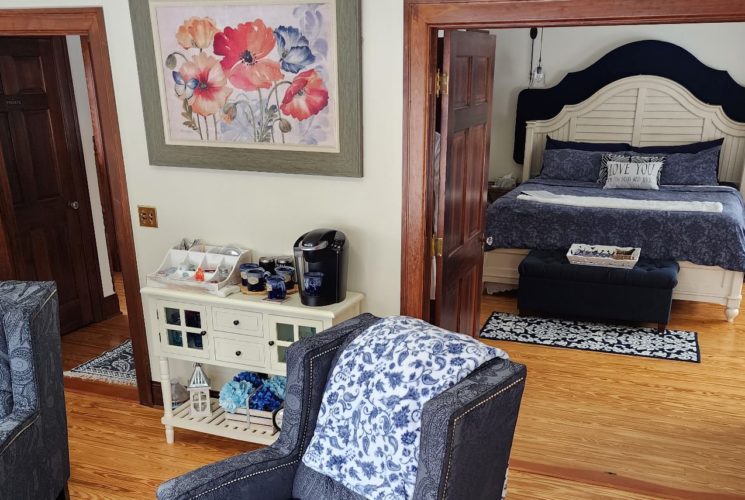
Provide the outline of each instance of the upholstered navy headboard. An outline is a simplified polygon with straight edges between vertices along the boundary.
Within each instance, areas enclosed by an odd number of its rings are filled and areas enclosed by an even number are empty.
[[[546,89],[524,89],[519,93],[517,106],[515,140],[513,156],[516,163],[523,163],[525,150],[526,122],[533,120],[545,120],[557,115],[566,104],[579,104],[610,83],[629,76],[646,75],[660,76],[675,81],[683,86],[704,103],[721,106],[730,119],[745,123],[745,87],[740,86],[726,71],[713,69],[707,66],[686,50],[668,42],[646,40],[627,44],[611,51],[586,69],[569,74],[556,86]]]

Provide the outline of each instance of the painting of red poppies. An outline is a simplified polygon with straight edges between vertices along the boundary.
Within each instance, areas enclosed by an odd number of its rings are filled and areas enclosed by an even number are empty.
[[[338,81],[336,64],[335,13],[334,2],[316,3],[276,0],[220,3],[206,0],[202,2],[152,1],[150,5],[166,144],[325,152],[339,152]]]

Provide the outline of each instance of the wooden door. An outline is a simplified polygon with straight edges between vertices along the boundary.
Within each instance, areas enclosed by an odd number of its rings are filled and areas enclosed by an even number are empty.
[[[63,334],[99,319],[102,295],[89,198],[80,146],[80,140],[65,41],[62,37],[44,38],[0,38],[0,146],[2,153],[0,180],[3,184],[5,197],[3,219],[10,228],[16,280],[52,280],[57,283],[59,299],[61,327]]]
[[[437,257],[435,323],[444,328],[474,336],[478,336],[483,259],[483,237],[489,158],[489,146],[492,110],[492,93],[496,37],[485,32],[474,32],[447,30],[444,41],[443,73],[448,75],[442,88],[443,98],[441,116],[441,156],[435,251]]]

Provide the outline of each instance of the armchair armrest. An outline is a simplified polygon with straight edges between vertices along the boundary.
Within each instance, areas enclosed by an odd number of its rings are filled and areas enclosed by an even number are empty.
[[[305,449],[313,433],[328,375],[340,349],[379,318],[369,314],[364,314],[333,327],[317,335],[294,343],[287,351],[287,366],[288,374],[283,429],[277,441],[269,447],[237,456],[199,469],[168,481],[159,487],[157,494],[158,500],[167,500],[243,498],[260,498],[264,500],[285,500],[292,497],[293,480]]]
[[[502,359],[495,359],[483,365],[459,383],[425,404],[422,415],[422,430],[418,473],[414,495],[417,500],[433,499],[500,498],[504,482],[521,399],[527,372],[525,366]]]

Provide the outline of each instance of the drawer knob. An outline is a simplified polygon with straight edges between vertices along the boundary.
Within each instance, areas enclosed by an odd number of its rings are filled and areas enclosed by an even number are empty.
[[[242,355],[242,352],[239,350],[235,352],[235,355],[238,357]]]
[[[276,343],[273,341],[269,341],[268,344],[270,346],[272,346]]]
[[[236,320],[233,321],[233,323],[236,327],[237,326],[240,324],[240,321],[236,319]]]

